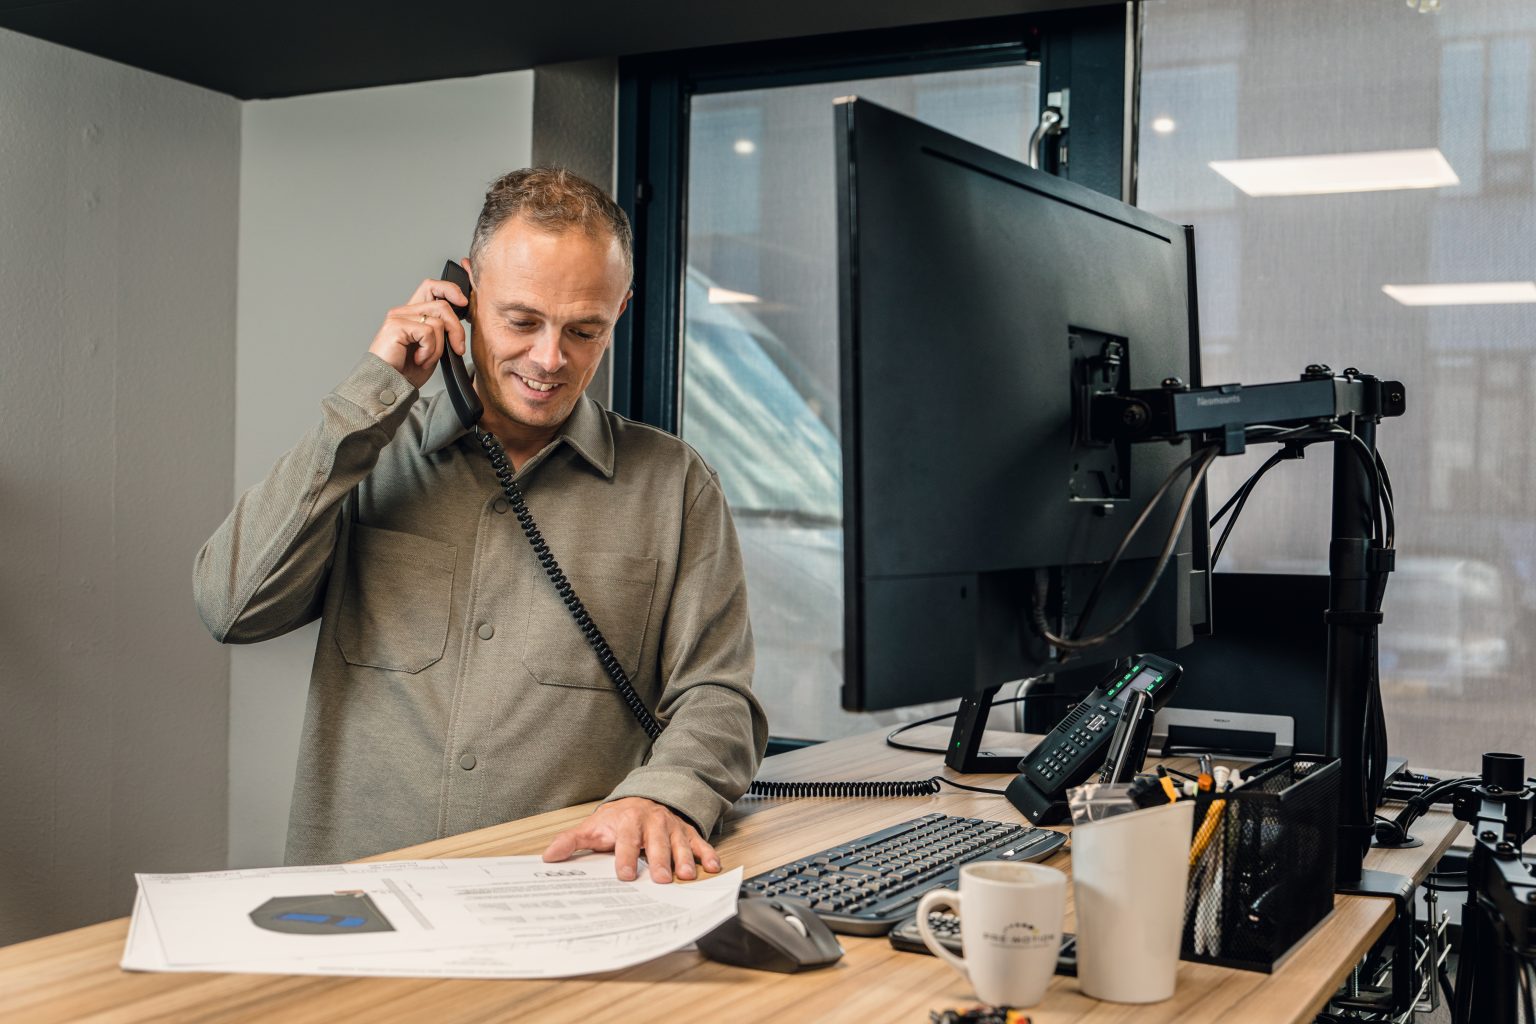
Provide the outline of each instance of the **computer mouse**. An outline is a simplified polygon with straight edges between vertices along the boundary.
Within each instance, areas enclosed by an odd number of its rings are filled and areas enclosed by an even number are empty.
[[[842,958],[844,951],[828,927],[808,907],[793,901],[752,896],[739,899],[737,915],[697,940],[698,951],[709,959],[742,967],[788,973],[828,966]]]

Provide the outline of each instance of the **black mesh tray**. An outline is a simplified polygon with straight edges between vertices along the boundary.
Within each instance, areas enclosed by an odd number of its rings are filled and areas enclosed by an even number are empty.
[[[1269,973],[1291,948],[1333,909],[1340,767],[1336,759],[1296,757],[1257,768],[1258,773],[1247,785],[1225,796],[1205,793],[1196,798],[1194,834],[1197,840],[1208,814],[1217,815],[1210,838],[1190,868],[1181,959]]]

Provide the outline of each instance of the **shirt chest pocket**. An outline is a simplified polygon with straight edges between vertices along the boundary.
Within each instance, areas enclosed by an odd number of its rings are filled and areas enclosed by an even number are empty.
[[[348,664],[416,674],[440,660],[444,654],[450,617],[456,548],[452,545],[416,535],[355,524],[351,532],[336,634],[338,647]]]
[[[573,552],[569,562],[561,558],[560,567],[632,682],[637,679],[650,625],[658,560],[616,553]],[[553,584],[544,578],[536,583],[527,614],[523,660],[528,671],[540,684],[610,690],[614,687]]]

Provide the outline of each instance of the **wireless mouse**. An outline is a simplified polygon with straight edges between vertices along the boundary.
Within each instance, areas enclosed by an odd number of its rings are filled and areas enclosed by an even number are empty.
[[[844,951],[828,927],[807,907],[796,902],[762,897],[743,897],[738,901],[738,914],[696,941],[699,951],[708,959],[743,967],[787,973],[829,966],[841,958]]]

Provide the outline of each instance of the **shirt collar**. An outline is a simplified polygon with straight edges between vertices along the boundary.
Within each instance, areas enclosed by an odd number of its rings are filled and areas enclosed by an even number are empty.
[[[556,442],[564,441],[607,479],[614,476],[614,443],[610,425],[600,406],[584,393],[557,436]],[[459,422],[446,393],[440,392],[429,398],[421,444],[421,454],[432,455],[471,432]]]

